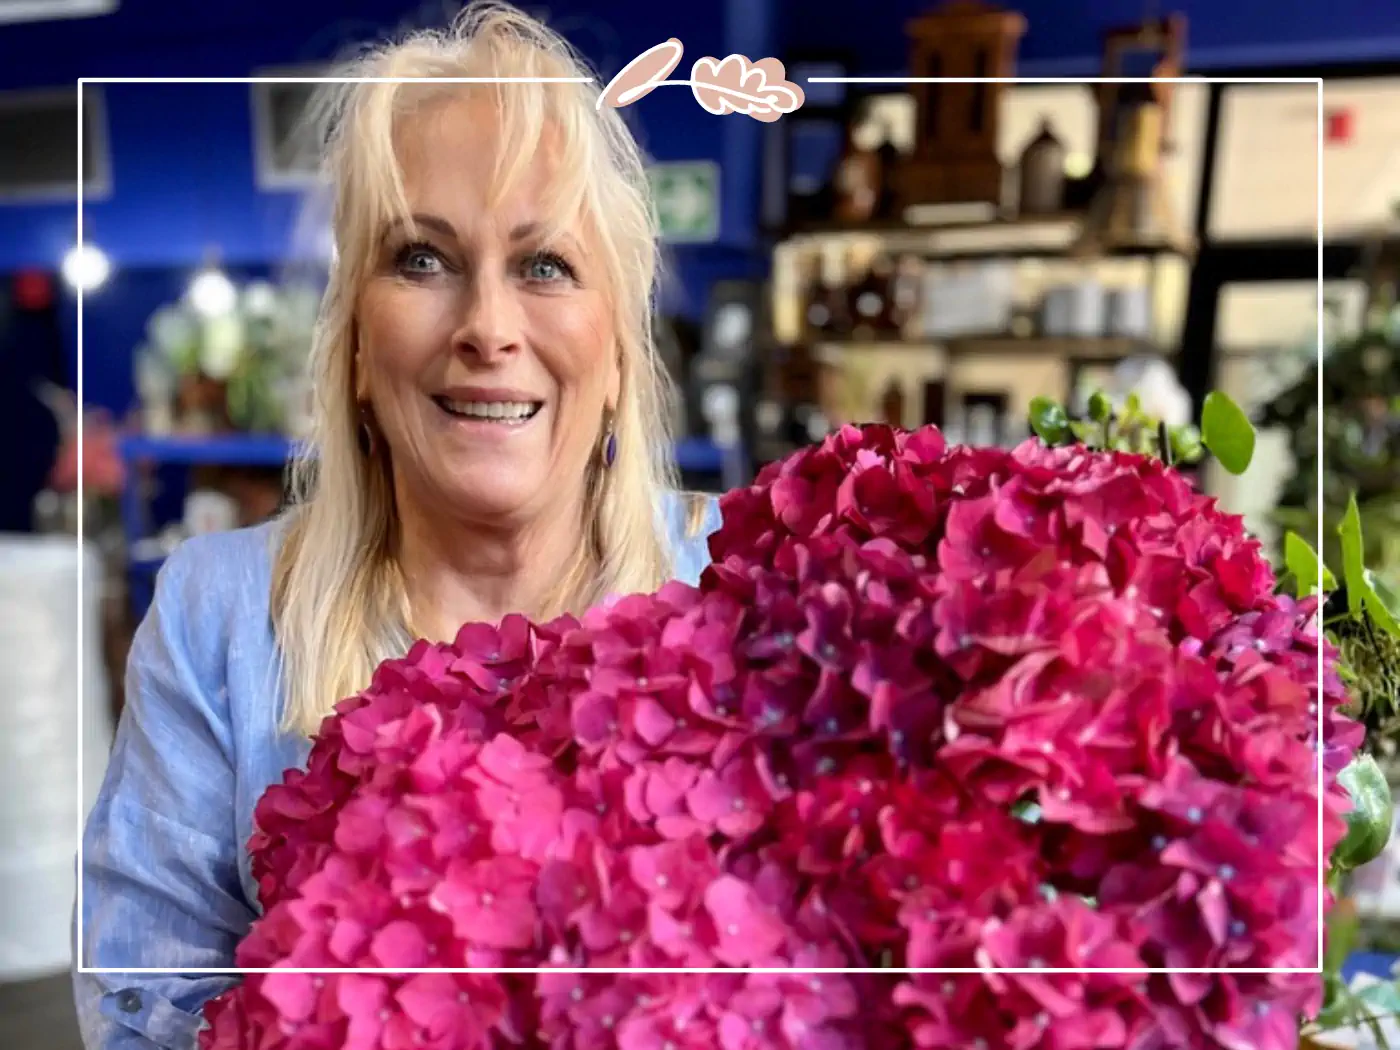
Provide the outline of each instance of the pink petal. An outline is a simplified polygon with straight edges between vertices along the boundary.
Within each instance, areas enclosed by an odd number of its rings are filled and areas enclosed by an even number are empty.
[[[297,973],[273,973],[265,976],[261,986],[262,995],[276,1007],[280,1015],[288,1021],[303,1022],[311,1018],[317,1004],[317,994],[312,975]]]
[[[787,927],[778,918],[762,908],[750,886],[731,876],[721,876],[707,888],[704,896],[706,908],[714,921],[720,940],[715,953],[722,964],[731,966],[756,965],[771,958],[786,939]]]
[[[690,763],[681,758],[670,758],[663,765],[649,767],[645,793],[645,801],[648,809],[655,814],[671,813],[679,809],[682,799],[696,783],[700,776],[700,770]]]
[[[732,814],[734,801],[739,797],[732,784],[712,770],[706,770],[700,777],[696,784],[687,792],[686,799],[689,810],[696,819],[707,825],[712,825],[719,820]]]
[[[1207,930],[1213,942],[1217,947],[1222,945],[1227,941],[1229,920],[1228,909],[1223,886],[1219,881],[1212,879],[1201,892],[1196,901]]]
[[[411,976],[399,989],[395,995],[395,1000],[403,1009],[406,1016],[416,1024],[428,1030],[431,1035],[440,1035],[449,1028],[460,1009],[457,984],[449,974],[417,974]]]
[[[634,719],[637,733],[648,744],[654,746],[665,740],[675,727],[675,720],[663,706],[653,698],[648,696],[638,700],[634,715]]]
[[[370,953],[380,967],[397,969],[402,968],[420,968],[428,965],[427,941],[416,924],[406,920],[397,920],[386,926],[375,935],[370,946]]]
[[[573,703],[572,730],[579,742],[588,745],[603,743],[612,737],[616,729],[616,712],[612,698],[589,692],[577,697]]]

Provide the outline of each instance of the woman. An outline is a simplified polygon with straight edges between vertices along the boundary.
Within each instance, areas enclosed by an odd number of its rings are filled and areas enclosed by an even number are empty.
[[[354,84],[329,112],[336,255],[315,350],[315,459],[296,468],[303,495],[289,515],[270,526],[190,540],[166,564],[130,657],[128,704],[103,789],[85,835],[82,913],[85,962],[92,967],[226,968],[257,910],[246,850],[254,806],[267,785],[307,757],[308,739],[337,700],[366,686],[374,667],[418,638],[451,639],[464,621],[495,621],[515,610],[540,618],[586,607],[612,594],[652,590],[672,576],[695,581],[706,563],[705,536],[719,523],[714,501],[679,498],[671,489],[663,380],[649,336],[655,241],[642,159],[614,109],[596,109],[597,85],[573,83],[452,84]],[[511,8],[472,8],[451,34],[419,36],[364,59],[352,75],[384,77],[580,77],[584,72],[561,40]],[[194,1045],[202,1005],[231,981],[228,977],[78,975],[76,990],[88,1050],[184,1050]]]

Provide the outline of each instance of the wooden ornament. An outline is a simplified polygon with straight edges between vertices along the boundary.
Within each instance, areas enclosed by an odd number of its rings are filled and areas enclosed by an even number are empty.
[[[915,149],[900,163],[896,186],[901,207],[921,204],[979,202],[1001,205],[1003,168],[997,150],[1000,105],[1005,83],[923,83],[912,85],[916,108]],[[1014,75],[1017,48],[1028,23],[1022,15],[973,0],[952,0],[909,24],[907,31],[912,41],[911,74],[917,77],[1007,78]]]

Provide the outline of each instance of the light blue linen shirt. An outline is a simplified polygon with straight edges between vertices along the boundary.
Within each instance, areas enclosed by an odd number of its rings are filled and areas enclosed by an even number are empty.
[[[235,977],[184,973],[187,968],[232,968],[236,946],[258,913],[247,848],[255,803],[287,768],[304,764],[310,743],[278,731],[281,696],[269,609],[271,566],[278,527],[274,524],[190,539],[179,547],[158,573],[154,602],[135,635],[128,663],[126,703],[100,795],[86,825],[82,858],[82,953],[89,968],[161,968],[170,974],[74,974],[76,1004],[86,1050],[193,1050],[205,1002],[234,983]],[[710,500],[698,530],[690,529],[688,501],[668,493],[660,508],[678,579],[695,583],[709,560],[706,538],[720,524],[717,500]]]

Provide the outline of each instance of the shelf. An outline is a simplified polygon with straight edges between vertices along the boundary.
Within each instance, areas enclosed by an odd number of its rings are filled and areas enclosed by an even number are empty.
[[[1011,230],[1080,223],[1084,217],[1081,212],[1063,211],[1054,214],[921,222],[904,219],[874,219],[861,223],[845,223],[834,220],[805,222],[791,226],[783,239],[810,234],[867,234],[904,232],[933,233],[972,230]]]
[[[1040,336],[1022,337],[999,334],[922,338],[878,337],[868,339],[835,339],[818,341],[814,346],[817,355],[869,349],[936,350],[949,354],[987,357],[1025,355],[1071,359],[1099,359],[1112,360],[1138,354],[1171,355],[1147,341],[1129,337],[1078,337]]]
[[[801,227],[782,239],[782,244],[817,248],[844,243],[876,242],[886,253],[919,255],[928,260],[949,262],[1004,258],[1085,259],[1190,254],[1192,247],[1161,238],[1076,253],[1075,246],[1085,222],[1082,215],[1072,214],[974,222],[959,222],[934,225],[913,225],[905,222],[885,221],[859,225],[817,224]]]
[[[124,461],[179,465],[242,466],[281,467],[293,456],[296,446],[292,440],[278,435],[229,434],[204,436],[186,435],[153,436],[137,435],[123,437],[119,445]]]

